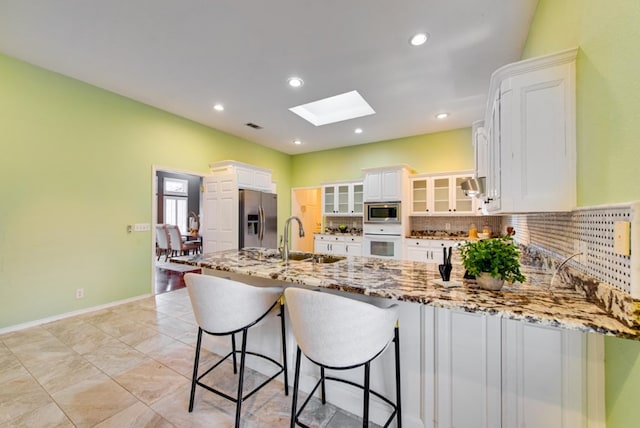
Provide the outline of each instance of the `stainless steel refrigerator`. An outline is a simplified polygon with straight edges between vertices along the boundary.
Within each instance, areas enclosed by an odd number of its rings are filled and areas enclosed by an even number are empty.
[[[277,248],[277,195],[253,190],[241,189],[239,193],[239,248],[252,247]]]

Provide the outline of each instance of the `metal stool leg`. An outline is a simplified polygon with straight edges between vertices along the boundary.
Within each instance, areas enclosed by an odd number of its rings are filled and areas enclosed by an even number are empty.
[[[326,404],[326,398],[325,379],[325,368],[321,366],[320,368],[321,372],[321,401],[323,405]]]
[[[241,409],[243,397],[243,386],[245,363],[246,350],[247,334],[247,329],[244,329],[243,332],[240,368],[238,384],[238,388],[236,408],[236,413],[235,428],[240,428],[240,419]]]
[[[399,333],[399,328],[397,324],[396,325],[394,332],[395,351],[396,373],[396,402],[397,412],[396,416],[397,420],[397,428],[402,428],[401,407],[401,389],[400,366],[400,356]]]
[[[363,428],[368,428],[369,416],[369,408],[370,374],[370,362],[366,362],[364,366],[364,393],[363,400],[364,404],[363,417]]]
[[[236,349],[235,334],[232,333],[231,335],[232,343],[232,353],[233,369],[233,373],[236,374],[237,374],[237,366]]]
[[[201,346],[202,334],[203,330],[200,328],[198,328],[198,332],[196,348],[194,360],[194,364],[192,381],[190,397],[189,408],[189,412],[192,412],[194,403],[194,398],[196,386],[199,361]]]
[[[286,354],[287,354],[286,342],[285,321],[284,298],[285,297],[281,297],[280,302],[280,314],[281,322],[282,344],[283,365],[284,369],[284,384],[285,396],[288,396],[288,371]]]
[[[292,405],[290,425],[290,428],[295,428],[296,421],[297,405],[298,390],[301,359],[301,351],[299,347],[297,347],[296,356],[293,392]]]

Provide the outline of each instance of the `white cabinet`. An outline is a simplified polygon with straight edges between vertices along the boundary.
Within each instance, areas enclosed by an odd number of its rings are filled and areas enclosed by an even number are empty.
[[[435,397],[435,418],[437,427],[456,428],[480,428],[515,427],[520,425],[501,425],[502,378],[501,371],[501,318],[460,311],[437,308],[434,331],[436,353]],[[537,428],[547,425],[526,425]]]
[[[210,169],[213,175],[222,175],[231,174],[235,175],[238,189],[250,189],[275,193],[275,186],[272,180],[272,174],[271,170],[231,160],[210,163]]]
[[[336,183],[326,184],[322,186],[323,191],[322,196],[323,215],[352,216],[362,216],[363,212],[363,189],[364,187],[362,182],[349,182],[347,183]]]
[[[238,248],[239,244],[239,189],[250,189],[270,192],[274,192],[275,186],[272,182],[270,170],[234,161],[227,160],[210,164],[212,175],[203,178],[202,212],[203,211],[201,232],[203,240],[203,252],[205,253]]]
[[[520,321],[456,310],[436,308],[432,326],[425,323],[426,344],[433,343],[435,350],[433,396],[425,394],[424,411],[434,410],[434,426],[450,428],[503,427],[588,428],[603,427],[604,401],[601,396],[601,383],[603,340],[602,336],[536,325]],[[429,330],[433,330],[433,339],[429,339]]]
[[[365,202],[402,201],[407,200],[407,190],[409,170],[407,165],[389,167],[364,169],[364,198]]]
[[[404,240],[404,259],[407,260],[439,264],[443,263],[443,248],[447,248],[450,246],[455,246],[458,242],[451,240],[443,240],[421,239],[408,238]]]
[[[432,178],[425,176],[416,176],[410,178],[410,184],[411,192],[410,190],[411,201],[410,205],[411,211],[411,215],[429,215],[433,209],[432,205],[431,196],[433,194],[432,185]]]
[[[488,157],[486,208],[489,213],[556,211],[569,211],[576,206],[576,153],[575,130],[575,57],[578,50],[574,49],[543,57],[530,59],[502,67],[492,75],[487,111],[485,117]]]
[[[590,411],[593,415],[595,409],[586,408],[595,405],[589,398],[589,394],[593,393],[594,385],[588,384],[587,379],[596,379],[589,376],[587,364],[590,357],[587,352],[587,334],[569,330],[543,327],[517,321],[504,319],[502,329],[502,386],[503,427],[569,427],[584,428],[598,425],[598,421],[585,417]]]
[[[423,174],[410,177],[411,215],[415,216],[434,215],[473,215],[478,214],[478,209],[479,204],[477,199],[465,195],[461,187],[461,183],[472,177],[473,173],[469,170],[464,172],[443,174]]]
[[[474,151],[474,173],[475,177],[487,177],[488,169],[488,146],[486,132],[484,125],[484,121],[480,120],[481,121],[475,121],[472,125],[472,140]]]
[[[342,235],[320,234],[314,234],[314,253],[339,255],[354,256],[362,256],[362,236]]]
[[[239,194],[236,174],[219,174],[203,178],[203,197],[201,234],[203,241],[203,253],[207,253],[238,248],[239,235],[238,228],[239,206]]]

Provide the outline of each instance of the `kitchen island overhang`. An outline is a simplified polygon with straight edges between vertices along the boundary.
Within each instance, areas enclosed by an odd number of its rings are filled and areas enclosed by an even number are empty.
[[[523,265],[523,272],[527,278],[526,284],[506,284],[502,290],[496,292],[480,290],[463,285],[458,287],[443,287],[436,265],[427,263],[363,257],[349,257],[333,263],[316,263],[311,259],[282,261],[277,251],[258,248],[249,248],[241,250],[230,250],[193,256],[172,257],[173,262],[187,264],[222,273],[227,272],[257,279],[276,281],[284,285],[325,288],[344,292],[421,304],[518,320],[539,325],[619,337],[640,341],[640,329],[635,312],[639,302],[626,300],[626,310],[635,313],[622,313],[611,305],[603,307],[602,301],[615,299],[590,299],[591,292],[585,292],[586,288],[574,283],[580,279],[574,275],[570,284],[557,282],[555,286],[550,287],[551,273],[538,268]],[[454,264],[450,283],[462,283],[464,272],[462,266]]]

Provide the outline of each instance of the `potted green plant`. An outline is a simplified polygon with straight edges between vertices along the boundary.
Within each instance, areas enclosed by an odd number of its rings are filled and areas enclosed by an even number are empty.
[[[510,235],[505,237],[485,239],[474,241],[467,241],[460,246],[460,251],[463,265],[469,274],[475,276],[478,286],[481,288],[492,290],[500,290],[505,281],[512,283],[518,281],[523,283],[526,279],[522,274],[520,270],[520,252]]]

